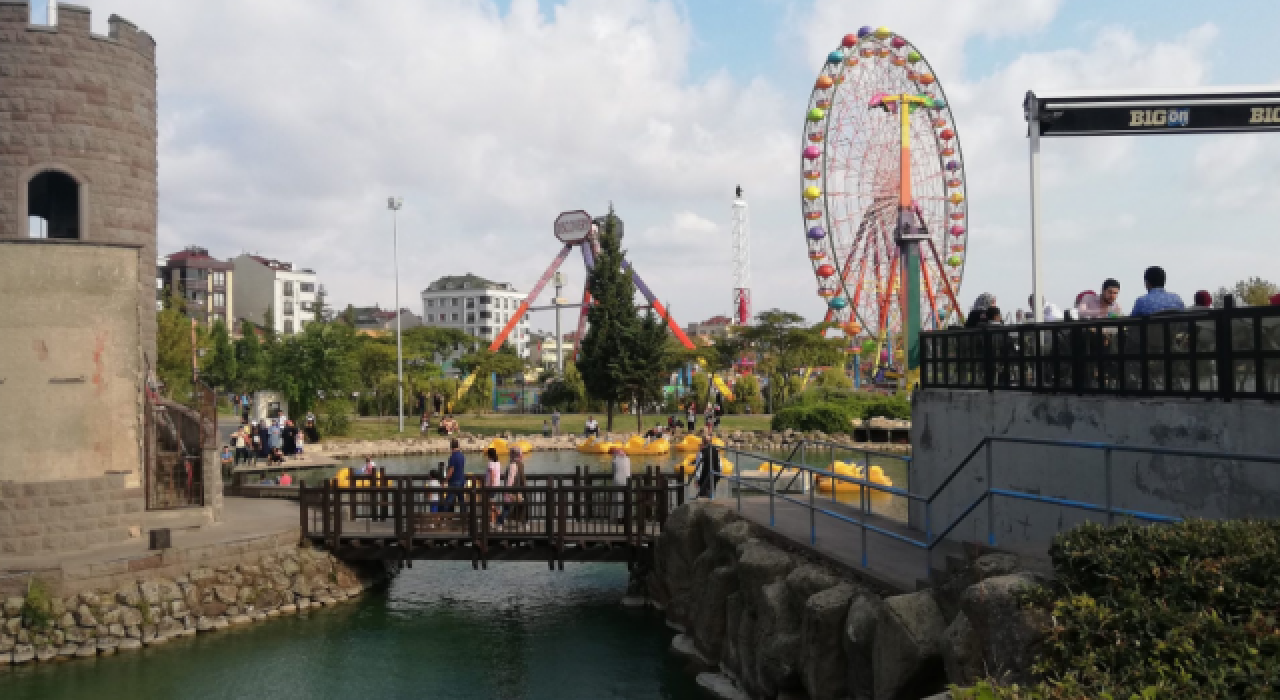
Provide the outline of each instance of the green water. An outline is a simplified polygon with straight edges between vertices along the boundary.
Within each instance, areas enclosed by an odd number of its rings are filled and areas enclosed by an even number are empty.
[[[567,564],[564,572],[552,572],[538,563],[502,563],[474,572],[468,563],[424,562],[402,573],[385,591],[368,594],[361,601],[176,641],[166,645],[94,659],[0,669],[0,698],[123,700],[143,698],[224,699],[430,698],[551,700],[616,698],[690,700],[704,697],[680,660],[667,651],[672,634],[655,611],[619,606],[627,581],[625,567],[618,564]]]

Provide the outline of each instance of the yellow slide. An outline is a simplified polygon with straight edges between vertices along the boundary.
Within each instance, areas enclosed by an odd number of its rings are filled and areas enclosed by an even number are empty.
[[[734,400],[734,396],[731,390],[723,380],[711,373],[711,378],[714,386],[718,389],[724,399],[730,401]],[[705,370],[707,370],[707,364],[705,360],[699,357],[698,360],[699,365]]]

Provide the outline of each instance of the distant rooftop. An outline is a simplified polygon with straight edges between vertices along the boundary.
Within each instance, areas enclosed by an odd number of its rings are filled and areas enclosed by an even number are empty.
[[[230,268],[230,264],[212,257],[206,248],[195,246],[188,246],[181,251],[166,256],[166,264],[190,267],[209,267],[218,268],[223,267]]]
[[[307,268],[300,268],[295,270],[292,263],[268,258],[255,254],[250,254],[249,257],[259,263],[275,271],[290,272],[296,272],[314,274],[314,270]]]
[[[427,287],[426,291],[460,290],[465,289],[515,291],[510,283],[498,283],[478,276],[468,272],[460,276],[444,276],[434,281]]]

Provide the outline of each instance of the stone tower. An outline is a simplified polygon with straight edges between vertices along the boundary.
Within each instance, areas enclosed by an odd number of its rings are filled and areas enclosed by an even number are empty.
[[[155,41],[128,21],[112,15],[108,36],[91,34],[89,9],[64,3],[50,13],[51,24],[32,24],[27,1],[0,0],[0,416],[0,499],[26,498],[24,510],[45,511],[37,523],[0,522],[0,556],[71,548],[122,537],[132,522],[121,513],[141,511],[143,470],[143,390],[147,369],[156,365],[157,115]],[[78,522],[105,510],[57,496],[83,488],[56,482],[85,482],[84,490],[116,489],[121,506],[108,508],[92,527]]]

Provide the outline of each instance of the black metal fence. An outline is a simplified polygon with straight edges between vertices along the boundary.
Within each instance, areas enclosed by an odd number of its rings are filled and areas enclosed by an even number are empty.
[[[1223,399],[1280,399],[1280,306],[1170,312],[1149,316],[947,330],[922,333],[921,387],[928,388],[1007,390],[1100,395],[1162,396]]]

